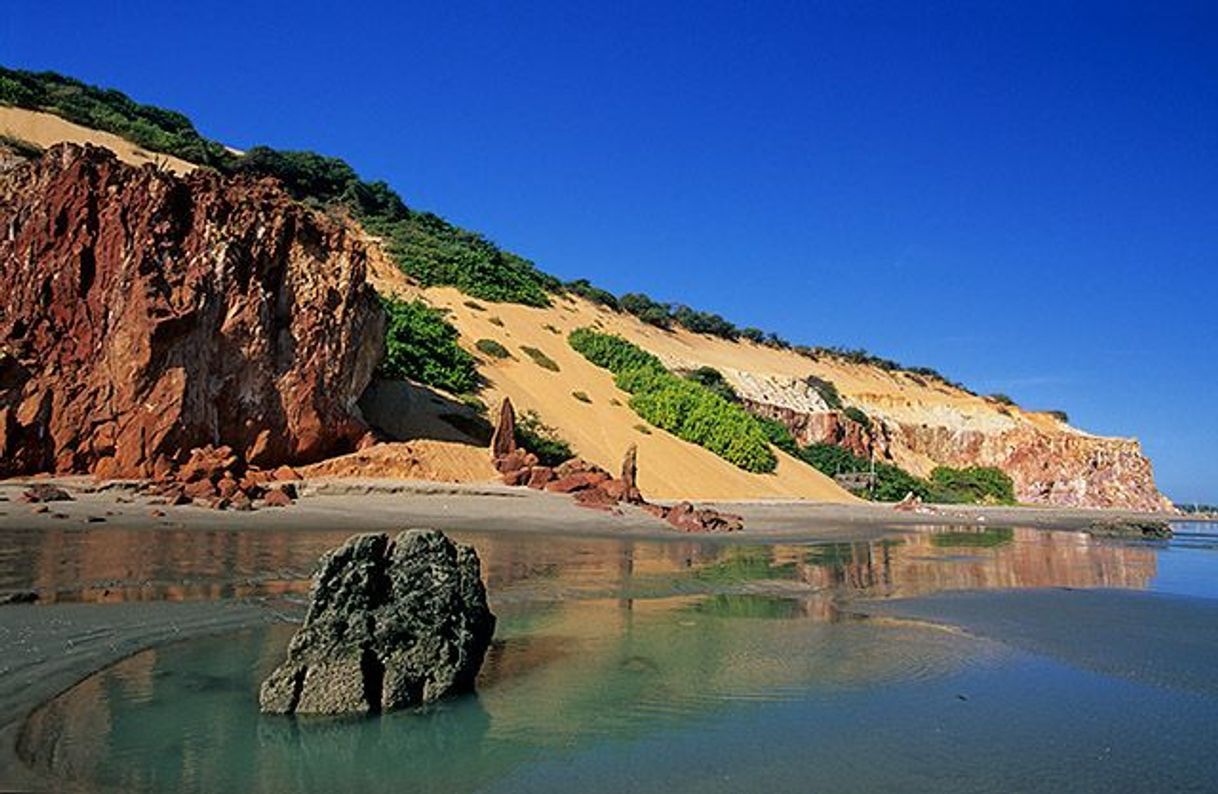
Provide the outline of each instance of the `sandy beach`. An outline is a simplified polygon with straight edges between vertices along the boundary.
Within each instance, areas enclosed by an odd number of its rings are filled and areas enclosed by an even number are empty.
[[[73,493],[74,501],[49,503],[46,510],[18,501],[29,480],[11,480],[0,484],[0,527],[36,528],[63,525],[110,523],[132,529],[253,529],[257,528],[348,529],[353,532],[421,527],[510,532],[557,532],[657,538],[683,537],[665,524],[627,504],[611,512],[578,507],[569,496],[492,484],[437,483],[424,481],[339,479],[306,481],[300,486],[301,498],[291,507],[242,512],[218,511],[191,505],[176,507],[156,504],[154,500],[136,493],[135,482],[94,483],[86,478],[37,479],[59,484]],[[1075,532],[1099,519],[1164,520],[1172,516],[1131,511],[963,505],[927,506],[921,511],[901,512],[889,505],[863,502],[844,504],[791,500],[759,501],[700,501],[695,504],[743,515],[746,527],[742,533],[711,536],[728,542],[773,539],[813,541],[867,540],[904,527],[955,525],[962,526],[1014,525]]]

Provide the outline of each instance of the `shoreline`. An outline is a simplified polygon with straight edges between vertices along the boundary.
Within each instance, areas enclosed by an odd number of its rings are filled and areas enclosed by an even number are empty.
[[[126,529],[161,529],[251,530],[265,527],[365,531],[426,527],[448,530],[564,533],[647,539],[692,539],[729,542],[770,541],[831,542],[875,539],[889,533],[930,526],[1017,526],[1076,532],[1097,520],[1210,521],[1214,518],[1123,510],[1025,506],[927,505],[917,512],[900,512],[887,503],[832,503],[797,500],[699,501],[694,504],[744,516],[745,528],[738,533],[683,533],[629,504],[608,512],[578,506],[569,496],[498,484],[444,483],[417,480],[319,479],[298,481],[300,497],[293,506],[246,511],[216,510],[193,505],[173,506],[156,504],[153,497],[138,494],[133,481],[96,482],[86,477],[38,478],[0,480],[0,528],[32,529],[85,525],[98,529],[112,523]],[[46,510],[18,501],[22,490],[33,482],[58,485],[72,493],[73,501],[46,503]]]

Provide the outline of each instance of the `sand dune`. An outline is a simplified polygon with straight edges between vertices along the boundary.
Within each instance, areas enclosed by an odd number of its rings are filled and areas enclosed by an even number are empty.
[[[134,144],[116,135],[87,128],[73,123],[53,114],[0,105],[0,134],[34,144],[45,149],[62,142],[70,142],[80,144],[88,143],[109,148],[124,162],[137,166],[152,163],[179,174],[187,173],[196,167],[191,163],[168,155],[146,151]]]

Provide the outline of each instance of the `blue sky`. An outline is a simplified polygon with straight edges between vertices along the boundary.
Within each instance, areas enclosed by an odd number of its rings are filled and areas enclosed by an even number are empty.
[[[16,67],[53,69],[188,113],[204,133],[241,148],[260,143],[343,156],[368,178],[385,178],[411,203],[481,232],[560,276],[680,301],[811,344],[859,346],[913,365],[928,364],[982,392],[1005,391],[1027,407],[1066,409],[1076,425],[1093,432],[1139,437],[1154,461],[1160,484],[1173,499],[1218,501],[1214,454],[1218,441],[1218,316],[1218,6],[1213,3],[815,3],[364,3],[258,3],[8,2],[0,20],[0,62]]]

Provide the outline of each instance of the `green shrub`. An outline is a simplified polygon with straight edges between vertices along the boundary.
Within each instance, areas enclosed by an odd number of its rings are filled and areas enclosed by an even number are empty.
[[[929,479],[933,489],[932,498],[936,501],[955,503],[986,503],[1013,504],[1015,500],[1014,484],[1012,479],[998,468],[974,466],[963,468],[956,468],[942,466],[934,468]]]
[[[755,327],[746,327],[739,330],[739,336],[743,338],[759,344],[764,344],[767,339],[766,332]]]
[[[572,332],[569,337],[570,345],[593,363],[614,372],[616,386],[631,394],[629,405],[646,421],[687,441],[700,445],[741,468],[753,472],[772,472],[778,462],[769,445],[765,432],[756,418],[701,384],[674,375],[665,369],[659,359],[618,336],[601,333],[584,328]]]
[[[1069,418],[1067,412],[1062,410],[1049,410],[1044,412],[1062,423],[1069,423]]]
[[[507,348],[495,340],[483,338],[476,341],[474,346],[478,351],[498,359],[503,359],[510,358],[510,353]]]
[[[787,426],[776,420],[762,417],[756,417],[771,444],[789,454],[799,456],[799,447]]]
[[[988,394],[988,399],[1003,405],[1012,406],[1016,405],[1015,401],[1009,396],[1004,393],[994,393],[989,395]]]
[[[850,406],[844,409],[844,415],[852,421],[865,427],[870,427],[871,421],[868,415],[860,409],[854,406]]]
[[[805,382],[818,394],[830,409],[834,410],[838,410],[842,408],[842,402],[838,391],[835,385],[831,381],[812,375],[805,377]]]
[[[641,293],[628,293],[618,298],[618,303],[621,309],[635,316],[643,322],[668,330],[672,327],[673,322],[669,305],[656,302],[646,295]]]
[[[679,305],[672,311],[672,319],[680,326],[692,332],[716,336],[733,341],[739,337],[739,331],[734,324],[717,314],[693,310],[689,306]]]
[[[618,299],[612,293],[593,285],[587,279],[577,279],[563,285],[565,290],[582,297],[596,304],[601,305],[616,311],[620,310]]]
[[[739,396],[731,385],[718,370],[708,366],[702,366],[685,375],[688,379],[705,387],[730,402],[736,403],[740,402]]]
[[[597,332],[587,328],[577,328],[570,333],[568,338],[570,346],[597,366],[607,369],[615,374],[634,369],[647,368],[666,372],[663,363],[656,357],[619,336]]]
[[[569,444],[558,436],[554,428],[544,424],[536,412],[528,409],[517,417],[515,435],[517,443],[536,455],[542,465],[554,467],[573,457],[574,453]]]
[[[473,391],[479,384],[473,356],[458,345],[458,332],[444,317],[442,313],[419,300],[404,301],[393,298],[381,298],[387,316],[386,339],[386,353],[379,370],[383,377],[406,378],[458,394]]]
[[[586,392],[582,391],[573,391],[572,396],[577,400],[584,403],[591,404],[592,400]]]
[[[542,351],[534,347],[526,346],[521,346],[520,350],[530,357],[536,364],[544,369],[554,372],[560,372],[559,365],[549,357]]]
[[[923,499],[930,499],[931,490],[927,482],[892,464],[875,463],[875,485],[865,496],[880,501],[899,501],[910,493]],[[798,457],[831,477],[845,473],[863,473],[871,470],[871,462],[852,453],[844,448],[827,444],[813,444],[800,450]]]

